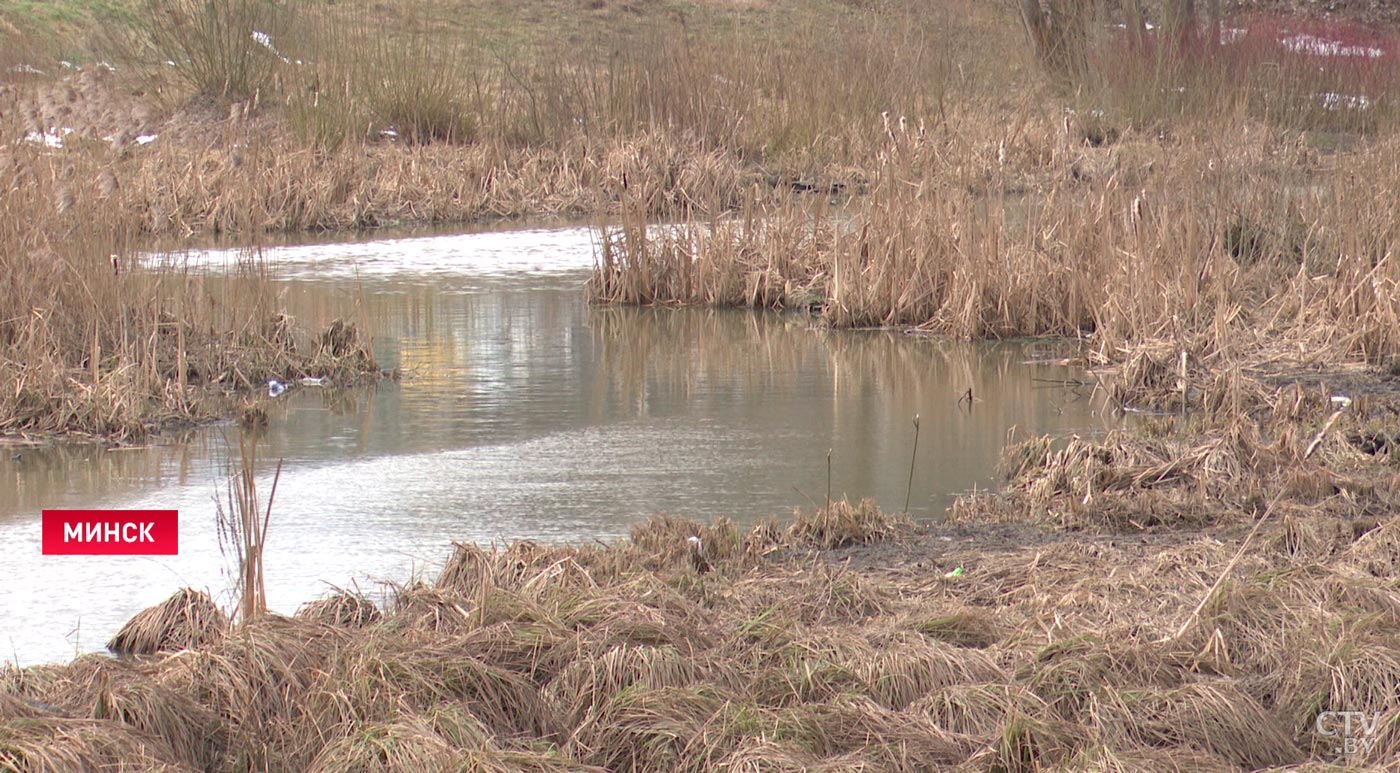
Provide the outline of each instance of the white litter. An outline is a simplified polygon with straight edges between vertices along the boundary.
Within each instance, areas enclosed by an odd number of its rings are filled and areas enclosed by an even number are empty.
[[[290,60],[279,52],[273,44],[270,35],[261,31],[253,30],[250,37],[257,43],[266,48],[279,58],[283,63],[290,63]]]
[[[1346,45],[1339,41],[1323,39],[1316,36],[1304,33],[1281,39],[1280,43],[1286,48],[1294,52],[1322,56],[1328,56],[1378,58],[1383,57],[1385,53],[1383,49],[1368,46],[1356,45]]]
[[[1331,110],[1343,109],[1352,110],[1368,110],[1372,105],[1371,99],[1364,95],[1349,95],[1332,92],[1325,92],[1317,95],[1324,109]]]
[[[32,143],[42,144],[50,148],[62,148],[64,144],[64,138],[73,132],[72,128],[61,127],[60,128],[49,130],[42,132],[32,131],[26,134],[25,140]]]

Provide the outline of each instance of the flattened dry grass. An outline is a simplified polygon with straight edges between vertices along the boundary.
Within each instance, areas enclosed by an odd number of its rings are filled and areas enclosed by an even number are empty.
[[[221,640],[229,630],[229,619],[206,592],[181,589],[164,602],[141,612],[126,623],[107,644],[107,648],[117,654],[145,655],[206,647]]]
[[[1330,516],[1300,512],[1270,527],[1243,560],[1232,561],[1240,536],[1178,533],[1155,542],[1027,531],[1028,545],[972,552],[910,525],[888,525],[864,541],[824,549],[796,524],[780,537],[768,523],[746,535],[725,519],[706,525],[666,517],[638,526],[633,539],[612,546],[458,545],[436,583],[402,586],[379,619],[363,614],[362,599],[341,593],[293,618],[268,617],[182,650],[0,672],[0,760],[23,769],[124,763],[131,769],[449,770],[465,764],[479,770],[920,770],[957,765],[984,771],[1245,769],[1330,763],[1332,746],[1312,725],[1323,710],[1363,710],[1382,714],[1376,745],[1351,763],[1380,766],[1394,756],[1400,653],[1389,634],[1400,621],[1400,597],[1387,579],[1364,569],[1393,542],[1390,524],[1356,534],[1318,530]],[[700,533],[718,547],[704,571],[692,561],[689,538]],[[1305,551],[1279,549],[1277,541],[1304,530],[1318,535]],[[935,567],[945,560],[966,568],[954,578]],[[1228,564],[1233,579],[1206,598]]]
[[[1370,442],[1376,421],[1388,422],[1397,402],[1378,380],[1354,385],[1362,392],[1341,407],[1325,386],[1307,388],[1294,384],[1279,388],[1239,374],[1205,385],[1186,413],[1161,416],[1098,436],[1057,439],[1039,435],[1010,443],[1004,450],[1001,468],[1009,483],[1004,493],[994,496],[959,499],[950,511],[952,520],[1030,520],[1066,528],[1135,530],[1232,524],[1269,514],[1282,527],[1266,539],[1270,548],[1300,558],[1318,558],[1335,549],[1339,539],[1357,539],[1387,516],[1396,507],[1395,468],[1389,456]],[[1323,511],[1338,519],[1330,523],[1309,517]],[[1381,533],[1366,542],[1382,546]]]

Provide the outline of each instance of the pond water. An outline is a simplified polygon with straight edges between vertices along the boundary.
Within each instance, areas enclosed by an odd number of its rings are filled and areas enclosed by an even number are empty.
[[[381,366],[403,370],[403,380],[339,394],[302,386],[267,402],[271,418],[260,445],[260,489],[266,496],[277,459],[283,459],[265,558],[270,606],[285,614],[334,587],[357,587],[375,596],[384,582],[431,576],[455,542],[617,540],[638,520],[663,512],[707,521],[721,514],[747,523],[825,501],[829,451],[833,496],[873,497],[890,509],[903,507],[914,444],[913,417],[922,417],[910,508],[915,517],[937,517],[958,493],[995,484],[998,453],[1012,427],[1031,433],[1093,432],[1106,424],[1090,395],[1055,383],[1080,376],[1064,365],[1033,364],[1061,354],[1047,343],[963,344],[887,331],[831,332],[800,315],[725,311],[590,307],[582,289],[593,264],[593,236],[588,228],[554,228],[280,247],[263,253],[291,310],[309,326],[343,314],[370,327]],[[4,595],[0,593],[0,649],[6,659],[29,665],[98,649],[131,615],[183,586],[207,589],[227,603],[232,565],[218,547],[215,501],[225,495],[229,456],[237,456],[238,428],[225,424],[164,437],[146,448],[109,450],[88,446],[6,450],[0,457],[0,543],[7,551]],[[45,508],[160,508],[180,511],[180,555],[158,557],[40,556],[40,511]],[[190,254],[189,264],[217,273],[235,261],[230,252]],[[960,398],[970,387],[977,399],[970,409]]]

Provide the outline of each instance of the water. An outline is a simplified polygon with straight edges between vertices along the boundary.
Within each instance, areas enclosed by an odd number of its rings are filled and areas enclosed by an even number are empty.
[[[1049,344],[966,345],[890,332],[829,332],[801,316],[727,311],[593,308],[581,291],[593,261],[589,230],[570,228],[285,247],[267,252],[289,307],[308,325],[345,313],[372,328],[380,365],[403,369],[404,380],[343,394],[304,386],[270,402],[259,489],[266,495],[277,458],[284,459],[265,557],[271,607],[286,614],[336,585],[377,593],[382,583],[432,575],[455,541],[580,541],[617,539],[639,520],[661,511],[707,521],[720,514],[747,523],[824,501],[828,450],[834,496],[875,497],[892,510],[903,506],[914,439],[912,418],[922,416],[910,510],[917,517],[937,517],[960,491],[996,485],[995,464],[1009,429],[1060,434],[1103,426],[1088,395],[1042,382],[1075,377],[1068,367],[1025,362],[1057,355]],[[127,618],[183,586],[205,588],[227,603],[230,565],[219,549],[214,518],[238,429],[225,425],[170,436],[145,449],[123,450],[74,447],[5,450],[0,456],[0,540],[9,556],[0,611],[0,652],[22,664],[57,660],[100,647]],[[180,510],[181,555],[169,557],[40,556],[39,516],[42,508],[172,508]],[[227,252],[187,256],[199,270],[218,271],[232,260]],[[957,399],[971,386],[977,400],[971,409]]]

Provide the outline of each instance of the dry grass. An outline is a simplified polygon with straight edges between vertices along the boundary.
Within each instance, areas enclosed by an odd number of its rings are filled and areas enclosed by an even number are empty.
[[[17,79],[0,98],[4,136],[72,129],[61,151],[11,142],[0,153],[26,192],[9,210],[47,234],[86,244],[81,272],[95,295],[107,254],[125,259],[139,234],[239,233],[473,220],[544,213],[617,216],[621,226],[605,231],[593,298],[614,303],[692,303],[816,309],[833,325],[911,327],[971,338],[1034,335],[1083,336],[1099,362],[1125,366],[1114,387],[1130,403],[1144,378],[1167,379],[1184,351],[1194,378],[1285,356],[1316,362],[1384,362],[1400,345],[1390,195],[1397,183],[1385,64],[1354,74],[1341,58],[1321,68],[1326,77],[1365,76],[1371,110],[1292,109],[1328,83],[1304,77],[1318,62],[1277,42],[1283,32],[1262,22],[1232,53],[1185,57],[1120,36],[1094,15],[1073,95],[1034,75],[1031,60],[997,53],[1021,49],[1019,19],[989,4],[815,6],[797,14],[759,3],[752,12],[697,9],[698,29],[639,5],[639,20],[565,48],[556,26],[508,43],[425,2],[390,15],[358,3],[290,9],[257,0],[223,0],[200,8],[225,17],[168,66],[151,41],[129,46],[116,74],[94,66],[70,77]],[[104,434],[135,433],[156,394],[180,416],[184,397],[160,383],[101,382],[99,371],[81,391],[54,375],[17,405],[8,429],[44,429],[43,419]],[[67,251],[28,234],[4,252],[41,271]],[[263,340],[250,345],[269,357],[276,353],[275,310],[264,300],[243,311]],[[1389,37],[1335,26],[1289,30],[1389,50]],[[204,355],[233,323],[199,317],[185,348]],[[278,54],[249,36],[225,34],[252,20],[266,29]],[[1253,77],[1280,51],[1285,60],[1275,81]],[[47,369],[80,370],[82,358],[49,355]],[[14,361],[39,361],[52,342],[36,341]],[[656,218],[680,219],[686,228],[646,230]],[[98,340],[100,355],[132,344]],[[100,209],[113,233],[89,226]],[[869,193],[836,210],[829,199]],[[239,367],[250,383],[269,367]],[[1098,3],[1060,4],[1098,15]],[[1239,92],[1214,87],[1223,83],[1259,84]],[[200,9],[174,2],[188,23]],[[141,132],[159,135],[149,146],[133,143]],[[51,306],[16,295],[22,309]],[[124,308],[131,298],[98,299]]]
[[[952,516],[960,524],[1023,523],[1009,544],[958,548],[866,503],[835,502],[782,528],[653,518],[616,546],[458,545],[435,583],[402,586],[382,610],[350,593],[310,604],[294,619],[262,615],[236,631],[188,592],[133,619],[113,647],[143,655],[0,672],[0,766],[22,769],[315,770],[828,770],[1127,771],[1319,769],[1338,758],[1314,724],[1323,711],[1381,712],[1376,744],[1345,762],[1380,770],[1400,754],[1400,651],[1392,634],[1400,619],[1392,405],[1359,398],[1333,423],[1329,389],[1275,386],[1307,365],[1389,361],[1400,346],[1393,192],[1400,184],[1395,140],[1380,121],[1348,151],[1323,153],[1296,126],[1326,117],[1298,111],[1271,122],[1237,92],[1214,104],[1087,88],[1071,106],[1004,56],[1020,34],[1001,11],[977,10],[943,29],[900,4],[878,4],[829,24],[799,22],[770,47],[758,36],[710,36],[662,25],[603,65],[589,50],[540,59],[515,50],[490,59],[466,45],[413,59],[415,39],[345,38],[395,78],[371,89],[363,63],[318,55],[313,67],[217,109],[178,107],[194,86],[153,85],[157,112],[139,117],[99,75],[78,82],[16,83],[0,99],[5,138],[70,120],[77,136],[60,151],[10,143],[0,153],[12,183],[0,190],[1,307],[0,359],[1,429],[139,434],[158,416],[191,416],[197,389],[254,388],[269,376],[371,368],[356,332],[343,324],[298,345],[256,271],[219,287],[220,313],[207,279],[131,266],[141,235],[306,229],[554,213],[614,213],[591,291],[597,301],[810,308],[834,325],[912,327],[965,337],[1056,335],[1083,338],[1113,401],[1186,416],[1096,438],[1031,439],[1007,451],[1008,491],[959,503]],[[101,137],[137,128],[162,134],[147,147]],[[1263,517],[1259,539],[1241,547],[1240,526]],[[682,228],[648,227],[657,216],[681,219]]]
[[[1191,377],[1188,399],[1202,390],[1201,380],[1267,360],[1382,363],[1400,350],[1400,270],[1388,256],[1394,249],[1388,192],[1397,184],[1389,140],[1328,162],[1287,134],[1258,130],[1233,146],[1139,141],[1108,149],[1087,147],[1050,116],[1027,113],[1013,129],[978,126],[893,129],[868,195],[841,210],[796,194],[776,207],[753,198],[739,214],[662,229],[644,227],[640,201],[616,228],[604,229],[598,269],[589,289],[594,300],[611,303],[673,303],[815,309],[826,323],[841,327],[912,327],[960,337],[1062,336],[1083,338],[1098,362],[1126,366],[1125,401],[1146,377],[1174,384],[1179,355],[1186,353]]]
[[[143,259],[137,234],[139,214],[116,203],[123,185],[104,183],[111,174],[83,154],[54,155],[24,147],[0,149],[0,162],[16,172],[0,190],[0,308],[0,433],[29,435],[84,434],[120,440],[138,439],[153,429],[230,412],[238,399],[264,387],[269,378],[290,381],[304,375],[322,375],[344,384],[375,374],[363,340],[341,322],[330,338],[313,339],[278,308],[266,271],[251,254],[231,277],[208,277],[167,262]]]
[[[117,654],[145,655],[206,647],[221,640],[229,629],[229,620],[206,593],[182,589],[165,601],[138,614],[119,630],[107,644],[108,649]]]
[[[960,499],[949,512],[954,520],[1034,521],[1062,528],[1124,530],[1188,528],[1244,523],[1266,516],[1282,526],[1270,547],[1293,556],[1312,555],[1339,536],[1388,516],[1396,506],[1394,459],[1372,442],[1374,427],[1394,415],[1395,398],[1384,394],[1363,395],[1338,412],[1327,389],[1268,388],[1257,382],[1242,390],[1238,381],[1225,380],[1205,388],[1200,400],[1204,410],[1173,418],[1158,418],[1130,430],[1114,430],[1100,437],[1057,440],[1040,435],[1014,442],[1003,451],[1002,470],[1009,483],[1004,493],[993,496]],[[1314,517],[1325,512],[1338,521],[1324,529]]]
[[[1159,545],[1067,538],[953,558],[968,570],[953,580],[914,566],[928,554],[875,535],[858,547],[881,556],[852,568],[832,564],[850,549],[819,550],[795,527],[762,556],[741,547],[755,540],[722,521],[709,526],[663,518],[638,529],[637,539],[605,548],[518,544],[489,551],[461,545],[436,585],[405,587],[382,619],[362,614],[364,601],[343,593],[292,620],[271,615],[185,649],[115,661],[91,655],[68,664],[7,671],[0,680],[0,759],[25,770],[108,764],[144,769],[446,770],[465,763],[482,770],[821,770],[857,767],[897,771],[963,764],[968,770],[1230,770],[1331,762],[1336,758],[1311,723],[1327,709],[1382,712],[1382,731],[1371,750],[1347,761],[1363,768],[1389,760],[1397,749],[1387,718],[1400,710],[1391,687],[1400,675],[1400,653],[1384,632],[1400,622],[1400,595],[1364,569],[1395,526],[1336,537],[1306,555],[1267,548],[1289,531],[1315,528],[1325,516],[1278,528],[1239,564],[1233,581],[1186,634],[1172,635],[1234,553],[1232,542],[1185,534]],[[697,533],[734,538],[701,574],[683,546]],[[439,617],[424,618],[430,597]],[[866,603],[835,612],[856,596]],[[906,527],[904,539],[927,539]]]

